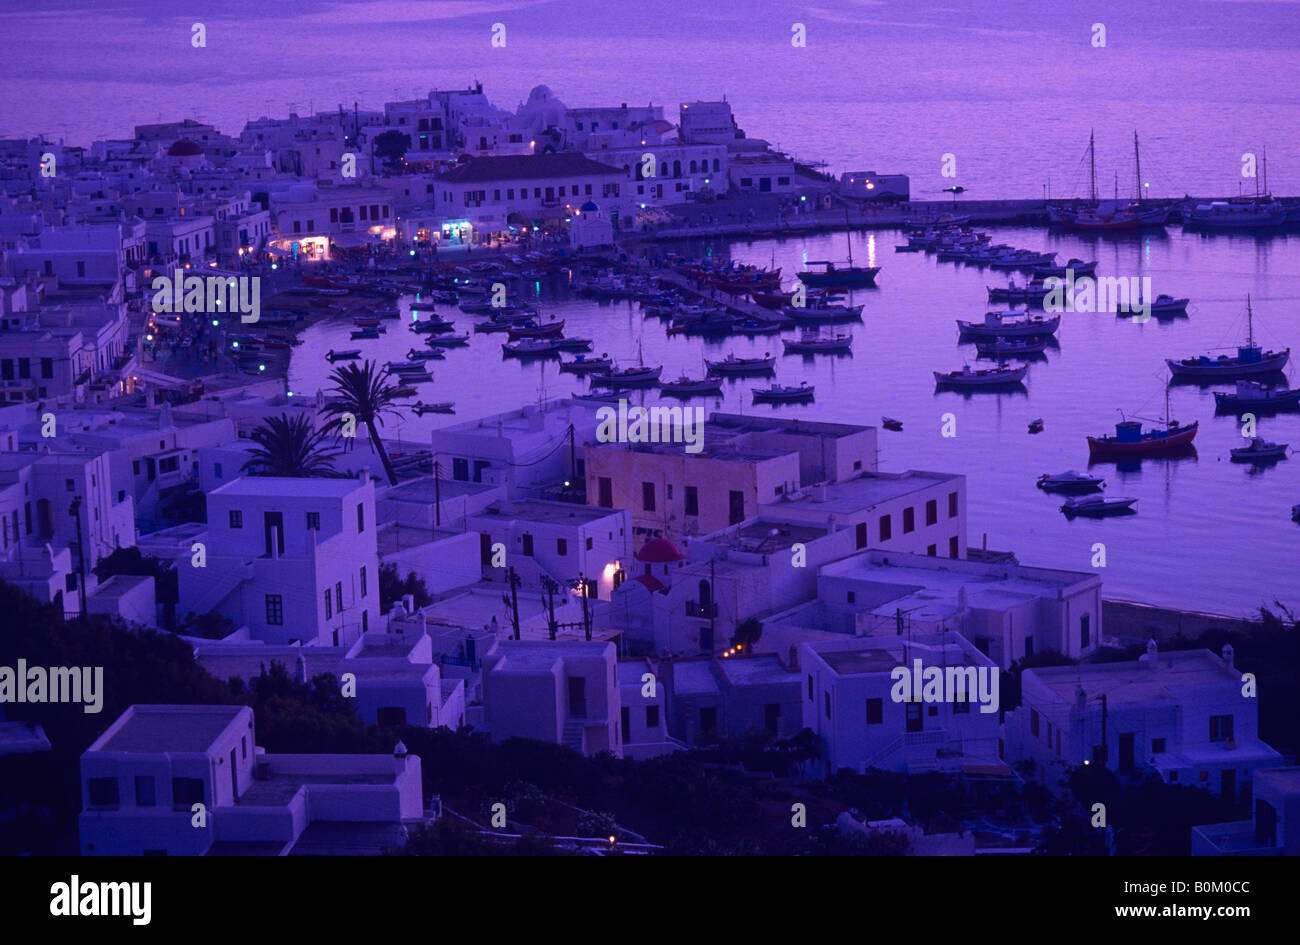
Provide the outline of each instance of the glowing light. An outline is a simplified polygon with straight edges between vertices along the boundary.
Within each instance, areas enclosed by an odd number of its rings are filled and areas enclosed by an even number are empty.
[[[145,339],[151,342],[154,340],[154,336],[152,334],[148,334]]]
[[[259,367],[259,371],[265,372],[266,368],[266,364],[260,364]]]
[[[233,348],[237,349],[239,346],[239,342],[237,341],[232,341],[232,348]],[[152,336],[150,336],[151,341],[152,340]]]
[[[272,263],[271,268],[273,270],[277,270],[278,268],[278,264],[274,263]]]
[[[213,327],[218,327],[219,325],[219,321],[215,319],[213,319],[211,323]]]
[[[415,256],[416,254],[416,250],[412,248],[409,252],[410,257],[411,256]]]

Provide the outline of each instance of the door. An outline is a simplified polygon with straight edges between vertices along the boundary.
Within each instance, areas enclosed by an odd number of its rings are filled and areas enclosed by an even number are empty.
[[[729,491],[729,524],[733,525],[739,523],[744,520],[744,493],[741,491]]]
[[[919,733],[923,731],[923,727],[924,715],[922,703],[910,702],[906,704],[906,720],[905,731],[908,733]]]
[[[283,513],[279,511],[266,511],[264,515],[265,547],[267,555],[283,555],[285,549],[284,538]]]
[[[237,801],[239,797],[238,780],[237,759],[236,750],[231,748],[230,755],[230,768],[232,792],[232,798]]]
[[[780,714],[780,707],[779,703],[765,704],[764,715],[764,720],[765,730],[774,735],[778,733],[778,729]]]
[[[1120,733],[1118,741],[1118,767],[1120,771],[1130,771],[1134,765],[1134,750],[1135,738],[1133,733]]]
[[[1236,769],[1226,769],[1221,771],[1221,794],[1224,799],[1230,802],[1235,801],[1236,797]]]
[[[585,694],[585,677],[568,677],[569,716],[585,718],[587,713]]]
[[[603,508],[613,508],[612,493],[612,480],[608,477],[598,477],[598,505]]]

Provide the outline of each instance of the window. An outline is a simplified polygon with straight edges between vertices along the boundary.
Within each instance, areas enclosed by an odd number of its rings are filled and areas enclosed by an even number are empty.
[[[807,677],[807,688],[809,701],[812,701],[814,697],[814,685],[813,678],[810,673]]]
[[[905,705],[905,731],[909,733],[917,733],[924,731],[924,722],[923,707],[920,703],[910,702]]]
[[[306,512],[306,526],[308,530],[320,530],[320,514],[317,512]]]
[[[868,543],[868,534],[867,523],[861,522],[856,525],[855,536],[855,547],[858,549],[866,548]]]
[[[1031,657],[1034,653],[1034,639],[1031,635],[1025,638],[1024,645],[1024,654],[1026,658]]]
[[[156,806],[156,798],[155,779],[151,776],[136,776],[134,780],[136,805],[142,807],[151,807]]]
[[[41,358],[41,377],[45,379],[49,379],[53,378],[53,358]]]
[[[522,543],[523,555],[531,557],[534,555],[534,543],[533,536],[526,532],[522,537]]]
[[[1030,711],[1030,730],[1032,735],[1036,737],[1039,735],[1040,719],[1038,712],[1032,708]]]
[[[343,610],[343,589],[341,581],[336,583],[335,588],[335,598],[336,610],[340,615]]]
[[[238,510],[231,510],[229,513],[229,522],[232,529],[242,528],[243,522],[242,511]]]
[[[219,479],[223,477],[223,468],[221,463],[214,463],[214,476]]]
[[[701,707],[699,717],[699,727],[701,732],[710,732],[717,730],[717,709],[714,707]]]
[[[364,516],[364,504],[360,502],[357,506],[357,529],[358,533],[363,532],[365,527]]]
[[[906,534],[915,530],[915,511],[913,507],[906,507],[903,512],[903,533]]]
[[[326,589],[324,592],[325,619],[327,620],[331,619],[333,614],[332,605],[332,600],[330,590]]]
[[[932,544],[927,547],[927,555],[932,557],[937,556],[937,545]]]
[[[75,488],[75,481],[70,478],[65,479],[65,491],[72,492]]]
[[[880,516],[878,523],[878,529],[879,541],[883,542],[891,539],[892,535],[892,523],[891,516],[887,514]]]
[[[659,707],[655,705],[646,706],[645,712],[646,726],[649,729],[657,728],[659,724]]]
[[[469,481],[469,472],[468,459],[453,459],[453,479],[460,481]]]
[[[119,790],[118,779],[111,777],[91,778],[88,783],[89,791],[89,806],[93,808],[117,808],[119,804]]]
[[[740,523],[744,520],[744,492],[733,490],[729,492],[729,516],[728,524],[732,525]]]
[[[950,519],[958,515],[958,492],[952,492],[948,494],[948,515]]]
[[[367,583],[367,576],[366,569],[363,565],[359,570],[359,581],[360,595],[362,598],[366,597],[368,592]]]
[[[593,538],[589,537],[585,539],[585,549],[590,552],[594,546]]]
[[[648,511],[656,511],[654,484],[650,482],[642,482],[642,500],[643,510]]]
[[[625,706],[621,710],[621,730],[624,742],[630,738],[630,711],[629,707]]]
[[[606,477],[598,477],[598,506],[605,508],[613,508],[612,493],[612,482],[610,478]]]
[[[562,538],[557,538],[556,543],[557,556],[567,556],[567,540]]]
[[[846,602],[853,605],[856,601],[856,591],[848,591],[846,595]]]
[[[866,724],[871,725],[883,724],[883,702],[882,698],[876,697],[866,699]]]
[[[1081,648],[1087,649],[1090,645],[1090,614],[1085,614],[1081,616],[1080,624],[1081,628]]]
[[[1210,742],[1220,742],[1232,740],[1234,736],[1233,715],[1228,714],[1224,715],[1210,716]]]
[[[198,778],[174,777],[172,783],[173,803],[175,807],[189,809],[195,804],[204,802],[204,782]]]
[[[938,519],[937,500],[932,499],[927,501],[926,506],[926,524],[931,525],[936,524]]]
[[[1151,754],[1162,754],[1166,752],[1166,738],[1153,738],[1151,744]]]
[[[684,499],[685,505],[684,514],[688,516],[699,516],[698,493],[697,487],[689,485],[685,487],[685,494]]]
[[[824,714],[827,719],[831,719],[831,696],[829,691],[824,692]]]
[[[282,595],[278,594],[267,594],[265,597],[266,619],[267,624],[271,626],[283,626],[283,602]]]
[[[241,736],[241,759],[247,759],[247,736]]]

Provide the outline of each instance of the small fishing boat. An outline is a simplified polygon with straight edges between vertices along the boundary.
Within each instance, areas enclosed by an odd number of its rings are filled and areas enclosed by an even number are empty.
[[[595,386],[617,387],[650,386],[656,385],[663,370],[662,366],[647,367],[643,366],[637,366],[593,374],[589,377],[591,384]]]
[[[1289,444],[1268,442],[1259,437],[1251,437],[1248,446],[1230,449],[1231,458],[1232,462],[1249,462],[1254,463],[1271,462],[1286,458]]]
[[[422,402],[418,402],[411,406],[412,411],[418,415],[422,415],[430,413],[445,414],[454,414],[454,402],[436,402],[428,404]]]
[[[413,323],[409,327],[409,331],[419,334],[437,334],[447,332],[455,326],[453,322],[440,319],[432,319]]]
[[[991,338],[1001,337],[1019,337],[1055,334],[1060,324],[1060,315],[1045,316],[1023,315],[1013,312],[995,312],[986,312],[983,322],[956,320],[959,331],[962,335]]]
[[[572,361],[562,361],[558,370],[571,373],[580,374],[592,373],[600,371],[606,371],[612,367],[612,361],[606,354],[599,357],[589,357],[579,353]]]
[[[1101,490],[1105,484],[1103,478],[1079,473],[1074,470],[1069,470],[1058,474],[1041,474],[1036,483],[1037,487],[1045,492],[1068,493],[1083,493]]]
[[[1150,314],[1170,316],[1185,314],[1190,301],[1190,298],[1175,298],[1165,294],[1160,294],[1150,304]]]
[[[444,352],[438,349],[421,350],[412,348],[407,353],[408,360],[415,361],[440,360],[444,360],[445,356]]]
[[[1028,366],[1024,365],[1014,368],[1002,364],[995,368],[973,370],[969,365],[964,365],[961,370],[950,372],[933,372],[937,386],[966,388],[1016,384],[1023,380],[1028,370]]]
[[[1020,285],[1012,281],[1005,287],[987,287],[988,298],[990,302],[1016,303],[1042,305],[1051,290],[1045,283],[1036,281]]]
[[[353,360],[361,358],[361,349],[344,349],[336,351],[332,349],[325,354],[326,359],[332,362],[340,360]]]
[[[1236,389],[1231,393],[1214,392],[1216,407],[1223,408],[1277,409],[1300,404],[1300,388],[1294,389],[1263,384],[1251,381],[1240,380],[1236,382]]]
[[[516,342],[502,343],[503,357],[533,357],[558,356],[560,350],[555,339],[536,338],[538,339],[522,339]]]
[[[561,335],[565,322],[561,320],[555,322],[540,324],[529,321],[508,328],[508,339],[514,341],[529,338],[540,338]]]
[[[886,416],[882,416],[881,420],[883,428],[893,431],[902,431],[903,427],[902,421],[892,418]]]
[[[719,378],[713,378],[693,379],[683,375],[676,380],[661,382],[660,389],[662,393],[677,396],[690,396],[704,394],[721,394],[723,381]]]
[[[755,336],[777,334],[782,330],[781,325],[776,322],[761,321],[751,318],[734,322],[729,328],[732,333],[745,336]]]
[[[739,358],[733,353],[719,361],[705,361],[709,374],[735,375],[768,373],[774,370],[776,360],[774,356],[766,355],[760,358]]]
[[[1043,432],[1045,426],[1043,418],[1035,418],[1028,423],[1028,433],[1035,434]]]
[[[1060,509],[1067,517],[1081,516],[1096,517],[1123,514],[1130,514],[1136,511],[1133,507],[1138,500],[1134,498],[1120,497],[1109,497],[1102,494],[1068,497]]]
[[[803,306],[785,306],[781,310],[786,317],[800,323],[823,323],[856,320],[861,319],[862,305],[850,306],[831,303],[820,299],[815,303]]]
[[[1072,257],[1068,262],[1062,265],[1048,265],[1036,267],[1032,270],[1033,275],[1040,278],[1053,277],[1066,278],[1071,274],[1076,278],[1094,276],[1098,265],[1097,261],[1088,262]]]
[[[362,328],[350,332],[350,340],[374,340],[379,339],[384,330],[377,328]]]
[[[609,391],[596,391],[585,394],[577,394],[571,395],[573,400],[604,403],[615,403],[623,399],[625,395],[618,390],[611,390]]]
[[[1180,425],[1173,421],[1168,421],[1164,429],[1155,428],[1143,432],[1141,422],[1134,420],[1125,420],[1116,424],[1115,435],[1089,436],[1087,440],[1091,457],[1123,459],[1162,455],[1182,450],[1192,444],[1198,429],[1197,420],[1187,425]]]
[[[426,343],[431,347],[445,348],[448,347],[463,347],[469,344],[470,335],[467,333],[461,335],[447,334],[440,334],[431,336],[426,339]]]
[[[813,400],[815,387],[805,381],[796,386],[790,386],[774,384],[766,388],[754,388],[752,392],[754,402],[807,402]]]
[[[393,398],[406,398],[418,396],[418,389],[406,383],[403,383],[391,391],[389,396]],[[413,383],[423,382],[422,381],[413,381]]]
[[[830,353],[851,351],[852,345],[852,336],[845,334],[836,334],[832,336],[820,336],[815,333],[806,333],[797,340],[784,339],[783,344],[786,353]]]
[[[553,339],[556,346],[557,350],[569,352],[586,352],[591,351],[594,345],[594,340],[587,338],[564,338],[563,337]]]
[[[1283,369],[1289,358],[1289,348],[1278,351],[1267,351],[1253,342],[1253,314],[1248,296],[1247,303],[1247,317],[1248,327],[1246,345],[1238,346],[1236,356],[1220,355],[1214,359],[1207,355],[1179,360],[1165,359],[1173,376],[1181,378],[1207,378],[1232,379],[1254,375],[1272,373]]]
[[[977,348],[981,356],[1001,358],[1024,356],[1043,353],[1048,345],[1049,336],[1027,336],[1020,338],[995,337],[990,341],[977,341]]]

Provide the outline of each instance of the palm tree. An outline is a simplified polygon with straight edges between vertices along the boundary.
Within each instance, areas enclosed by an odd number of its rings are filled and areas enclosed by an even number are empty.
[[[297,478],[334,476],[333,461],[337,453],[323,445],[329,431],[315,429],[310,419],[303,415],[290,416],[283,414],[266,418],[249,436],[258,446],[251,452],[251,457],[241,468],[253,475],[291,477]]]
[[[335,369],[328,379],[333,382],[332,395],[323,409],[334,418],[328,426],[337,434],[342,431],[347,415],[351,415],[355,422],[365,424],[372,449],[378,454],[390,485],[396,485],[397,478],[378,432],[378,428],[383,425],[385,414],[397,414],[396,393],[397,387],[391,381],[387,372],[377,370],[375,362],[367,360],[362,366],[352,363]]]

